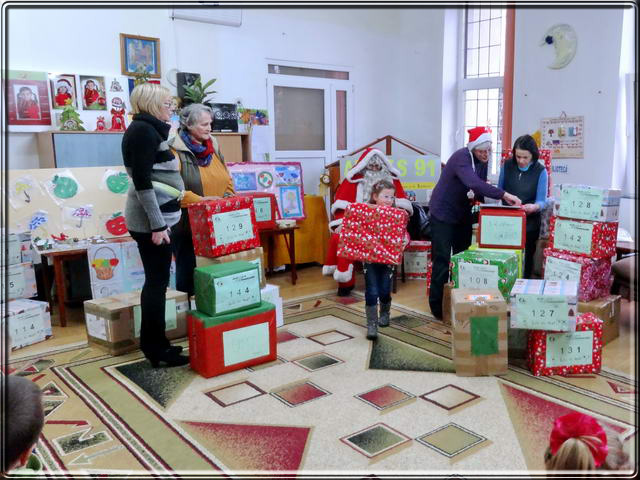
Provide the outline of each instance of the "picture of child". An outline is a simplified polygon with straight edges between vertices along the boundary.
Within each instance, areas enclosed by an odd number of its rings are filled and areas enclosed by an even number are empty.
[[[76,99],[75,76],[70,74],[58,75],[49,74],[49,84],[51,95],[53,109],[62,110],[68,105],[71,105],[77,107]]]
[[[62,79],[57,82],[56,94],[54,98],[54,107],[63,107],[67,105],[72,103],[73,98],[71,93],[71,84],[66,80]]]
[[[16,96],[17,114],[17,120],[40,120],[41,118],[40,107],[38,101],[38,94],[36,86],[14,85],[14,92]]]
[[[83,82],[83,109],[88,110],[107,110],[103,84],[98,79],[90,78]]]

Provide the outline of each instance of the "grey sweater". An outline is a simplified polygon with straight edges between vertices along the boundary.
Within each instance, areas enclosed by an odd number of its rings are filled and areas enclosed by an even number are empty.
[[[185,189],[179,170],[178,159],[173,156],[167,144],[167,139],[170,128],[168,124],[149,114],[143,113],[134,115],[133,121],[124,134],[122,144],[122,153],[126,170],[132,180],[125,206],[125,217],[127,228],[132,232],[145,233],[162,231],[175,224],[180,220],[181,212],[179,200],[161,189],[155,188],[152,182],[160,182],[181,191]]]

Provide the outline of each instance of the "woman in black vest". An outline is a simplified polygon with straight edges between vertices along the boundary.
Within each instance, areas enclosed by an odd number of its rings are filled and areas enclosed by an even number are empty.
[[[547,172],[544,166],[538,162],[539,152],[535,141],[531,135],[523,135],[515,140],[512,151],[514,155],[504,163],[500,173],[498,187],[521,199],[523,209],[527,214],[524,271],[524,278],[530,278],[532,270],[536,244],[540,234],[541,212],[546,206],[546,200],[548,180]]]

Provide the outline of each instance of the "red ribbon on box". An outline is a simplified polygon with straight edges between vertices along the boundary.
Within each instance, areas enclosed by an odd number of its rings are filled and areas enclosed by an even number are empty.
[[[400,208],[381,206],[375,206],[362,203],[352,203],[346,208],[340,233],[338,251],[338,256],[348,259],[371,263],[392,264],[397,264],[401,262],[408,218],[408,213]]]

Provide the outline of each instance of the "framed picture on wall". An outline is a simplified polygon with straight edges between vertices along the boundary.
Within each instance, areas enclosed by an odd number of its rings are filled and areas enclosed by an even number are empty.
[[[11,131],[40,131],[50,128],[51,122],[51,111],[49,105],[48,76],[46,72],[38,72],[9,70],[7,81],[7,104],[8,123]]]
[[[121,72],[123,75],[134,76],[138,75],[145,70],[150,78],[161,78],[159,43],[159,38],[147,37],[120,33],[121,62]]]
[[[77,109],[76,88],[76,78],[74,74],[63,74],[59,75],[53,74],[49,74],[50,89],[53,109],[62,110],[68,103]]]
[[[79,75],[82,99],[82,110],[107,110],[106,101],[106,97],[105,78],[102,76],[95,76]]]

